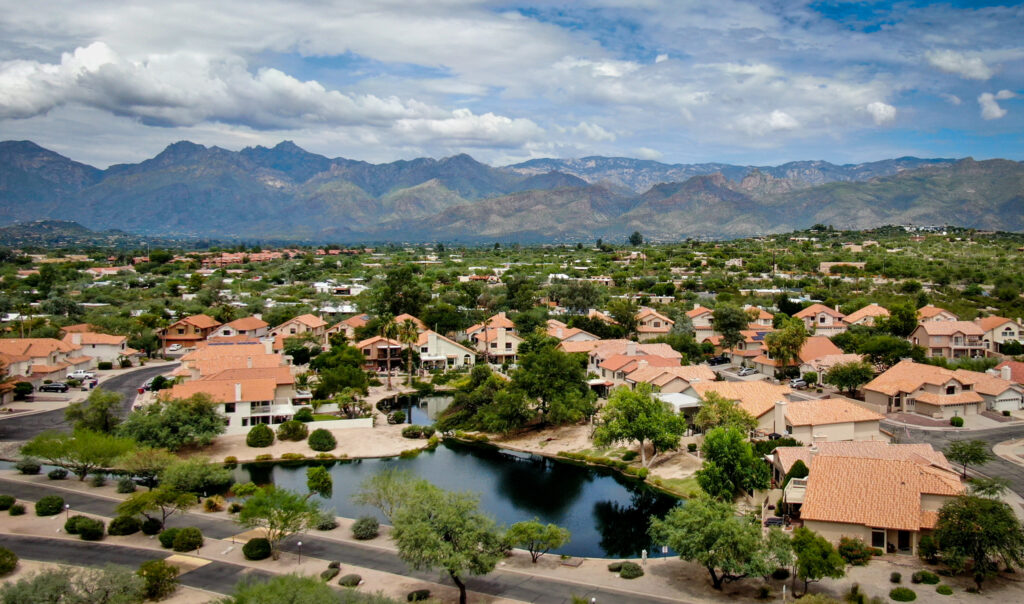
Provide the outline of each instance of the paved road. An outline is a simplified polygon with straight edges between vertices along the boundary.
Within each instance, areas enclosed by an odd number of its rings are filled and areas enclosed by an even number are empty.
[[[1011,439],[1024,438],[1024,425],[1012,425],[988,429],[964,431],[946,430],[927,430],[895,424],[883,420],[882,427],[895,435],[899,442],[908,443],[928,443],[938,450],[945,450],[953,440],[981,440],[987,443],[990,453],[995,444]],[[1024,467],[998,457],[991,461],[974,469],[987,476],[1004,478],[1010,481],[1012,490],[1024,498]]]
[[[64,420],[64,409],[57,409],[47,412],[6,418],[0,421],[0,441],[19,441],[28,440],[47,430],[67,431],[69,427]],[[174,370],[176,365],[164,365],[142,368],[113,377],[103,382],[102,388],[121,393],[124,398],[124,405],[121,415],[126,415],[130,410],[139,386],[151,377]]]
[[[469,590],[490,595],[541,604],[569,604],[574,596],[596,598],[598,602],[614,602],[626,604],[662,604],[668,602],[686,602],[678,598],[661,598],[499,570],[485,577],[471,578],[465,582]],[[297,554],[297,541],[302,541],[302,554],[404,576],[416,577],[428,581],[438,581],[439,574],[411,571],[394,553],[374,547],[322,538],[312,534],[291,537],[281,550]],[[72,510],[112,517],[118,502],[84,493],[78,493],[49,488],[47,484],[24,483],[0,477],[0,492],[31,501],[47,494],[59,493],[72,506]],[[242,530],[233,521],[194,514],[175,516],[167,523],[171,526],[196,526],[211,538],[226,538]],[[239,575],[230,569],[215,567],[200,573],[200,579],[209,583],[195,586],[223,593],[237,582]],[[0,534],[0,543],[13,537]],[[147,551],[147,556],[154,557],[153,552]],[[22,556],[16,547],[11,549]]]

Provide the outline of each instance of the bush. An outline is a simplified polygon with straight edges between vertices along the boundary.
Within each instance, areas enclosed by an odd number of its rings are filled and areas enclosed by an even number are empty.
[[[141,527],[143,534],[150,536],[159,534],[162,528],[161,522],[155,518],[147,518],[142,522]]]
[[[101,361],[97,363],[97,370],[112,370],[113,366],[112,362],[108,361]]]
[[[277,438],[281,440],[296,441],[305,440],[308,436],[309,429],[302,421],[290,420],[280,424],[277,430]]]
[[[174,538],[172,545],[173,550],[177,552],[186,552],[196,550],[203,546],[204,540],[200,529],[193,527],[187,527],[180,530]]]
[[[871,549],[862,539],[842,537],[838,548],[838,552],[843,559],[849,564],[856,566],[860,566],[867,565],[870,561],[872,556]]]
[[[790,573],[789,569],[785,568],[776,568],[772,573],[772,578],[776,580],[785,580],[790,577]]]
[[[408,593],[406,597],[407,602],[416,602],[428,600],[430,598],[431,594],[430,590],[424,589],[420,589]]]
[[[758,588],[757,599],[763,600],[767,600],[771,598],[771,588],[766,585],[762,585]]]
[[[131,478],[126,476],[119,479],[117,483],[116,492],[118,493],[125,494],[132,493],[136,491],[137,487],[136,483]]]
[[[620,561],[609,563],[607,567],[610,572],[614,572],[616,573],[620,572],[623,564],[624,563]]]
[[[105,525],[101,520],[89,518],[85,518],[77,523],[76,527],[80,538],[87,541],[99,541],[104,537],[105,529]]]
[[[1003,409],[1002,414],[1004,417],[1009,417],[1011,414],[1009,410],[1004,410]]]
[[[315,451],[325,452],[334,450],[337,445],[336,439],[330,431],[321,428],[313,431],[308,438],[308,444],[311,449]]]
[[[12,551],[6,548],[0,547],[0,575],[5,575],[13,571],[17,566],[19,559]]]
[[[26,458],[16,462],[15,467],[21,474],[28,475],[35,475],[39,474],[41,470],[41,466],[39,462],[30,458]]]
[[[920,558],[930,563],[935,563],[938,558],[938,546],[932,535],[923,535],[920,539],[918,550],[918,554]]]
[[[955,416],[950,419],[950,424],[954,427],[963,427],[964,423],[964,418],[959,416]]]
[[[236,514],[240,512],[243,508],[242,504],[238,502],[231,502],[228,506],[228,514]]]
[[[362,580],[360,575],[356,574],[348,574],[343,576],[339,579],[338,584],[345,587],[356,587],[360,584]]]
[[[320,573],[320,578],[325,582],[330,581],[340,573],[340,569],[336,568],[328,568]]]
[[[936,588],[936,592],[941,595],[952,595],[953,591],[951,587],[947,585],[938,585]]]
[[[322,512],[316,523],[315,528],[322,531],[328,531],[337,528],[338,522],[333,514],[325,511],[326,512]]]
[[[168,549],[172,548],[174,541],[181,529],[179,528],[169,528],[159,533],[158,538],[162,547]]]
[[[25,515],[26,511],[25,505],[18,503],[14,503],[9,509],[9,514],[12,516],[16,516]]]
[[[892,572],[890,575],[890,582],[893,583],[897,584],[901,582],[902,578],[902,577],[901,573],[897,572]]]
[[[377,519],[371,516],[364,516],[357,519],[352,526],[352,534],[355,539],[360,540],[369,540],[377,537],[379,533],[379,523]]]
[[[422,435],[422,426],[416,425],[408,425],[403,428],[401,433],[403,437],[413,439],[419,439]]]
[[[63,468],[55,468],[47,473],[47,477],[51,480],[62,480],[66,478],[68,474],[67,470]]]
[[[89,518],[85,516],[81,515],[77,515],[67,519],[65,523],[64,528],[65,533],[75,535],[79,534],[78,528],[78,524],[82,521],[89,520]]]
[[[132,516],[119,516],[111,520],[108,529],[108,534],[115,536],[122,536],[134,534],[140,531],[142,523],[136,518]]]
[[[889,596],[892,600],[900,602],[910,602],[916,600],[916,594],[912,589],[904,587],[898,587],[890,590]]]
[[[436,430],[433,426],[422,426],[422,434],[424,438],[429,438],[434,435]]]
[[[7,495],[0,495],[0,511],[8,510],[15,504],[16,500],[14,497]]]
[[[644,575],[643,569],[636,563],[627,561],[623,563],[619,575],[622,579],[632,579],[640,577]]]
[[[638,457],[638,453],[635,451],[629,451],[622,455],[622,460],[626,462],[631,462]]]
[[[141,564],[137,572],[144,582],[143,593],[146,598],[152,600],[159,600],[167,597],[176,590],[179,582],[179,569],[163,560],[151,560]]]
[[[224,465],[233,468],[238,465],[238,459],[234,456],[227,456],[224,460]]]
[[[403,424],[406,419],[406,415],[404,411],[400,410],[397,410],[388,415],[387,420],[389,424]]]
[[[256,456],[255,460],[258,461],[269,461],[273,459],[273,456],[270,454],[261,454]]]
[[[218,512],[224,509],[225,503],[225,499],[219,495],[214,495],[204,500],[203,505],[204,512]]]
[[[687,451],[690,453],[694,453],[696,452],[698,447],[696,443],[688,443],[687,446]]]
[[[296,461],[305,459],[305,455],[300,453],[288,452],[290,453],[285,453],[281,455],[281,459],[284,460]]]
[[[48,495],[39,499],[35,505],[35,511],[37,516],[51,516],[56,515],[63,511],[65,503],[62,497],[55,495]]]
[[[294,420],[306,423],[314,421],[314,417],[313,413],[311,409],[307,407],[303,407],[296,412],[293,417]]]
[[[90,480],[90,485],[93,487],[102,487],[106,485],[106,474],[94,474]]]
[[[243,554],[247,560],[262,560],[271,556],[271,547],[269,541],[265,538],[252,538],[242,548]]]
[[[271,446],[275,440],[273,431],[265,424],[258,424],[251,428],[247,435],[246,443],[249,447],[258,448],[262,448]]]
[[[914,572],[911,579],[912,583],[918,584],[921,583],[929,585],[939,584],[940,578],[935,574],[926,570],[922,570],[920,571]]]

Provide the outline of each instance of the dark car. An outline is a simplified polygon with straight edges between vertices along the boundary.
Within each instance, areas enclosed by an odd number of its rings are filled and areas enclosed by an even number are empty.
[[[719,355],[708,359],[708,365],[715,366],[730,363],[730,357],[723,355]]]
[[[48,384],[42,384],[38,389],[39,392],[68,392],[69,387],[66,383],[62,382],[52,382]]]
[[[773,517],[775,516],[767,518],[764,522],[764,526],[768,527],[777,526],[784,526],[785,523],[783,518],[779,517]]]

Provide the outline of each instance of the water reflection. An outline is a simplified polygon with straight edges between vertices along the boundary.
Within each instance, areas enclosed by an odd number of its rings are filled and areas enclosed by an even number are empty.
[[[662,517],[676,505],[676,501],[669,501],[650,490],[633,491],[630,504],[627,506],[615,501],[601,501],[594,504],[593,515],[601,537],[599,545],[610,557],[638,557],[644,548],[650,553],[655,551],[655,545],[647,534],[650,517]]]

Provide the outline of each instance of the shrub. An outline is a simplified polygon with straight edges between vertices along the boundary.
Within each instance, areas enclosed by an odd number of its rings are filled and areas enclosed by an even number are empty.
[[[422,426],[422,434],[424,438],[429,438],[434,435],[436,430],[433,426]]]
[[[281,460],[288,460],[293,461],[305,459],[304,455],[300,453],[288,452],[290,453],[285,453],[281,455]]]
[[[137,572],[144,582],[143,593],[146,598],[152,600],[159,600],[167,597],[176,590],[179,582],[179,569],[163,560],[151,560],[141,564]]]
[[[640,577],[644,575],[644,572],[640,565],[633,562],[627,562],[623,562],[619,575],[622,579],[632,579]]]
[[[308,428],[302,421],[290,420],[280,424],[277,430],[277,438],[281,440],[295,441],[306,440],[309,431]]]
[[[316,456],[317,459],[326,460],[332,460],[337,458],[333,455],[334,454],[329,453],[318,453]],[[342,457],[347,457],[344,455],[342,455]]]
[[[330,581],[340,573],[340,569],[336,568],[328,568],[320,573],[320,578],[325,582]]]
[[[626,462],[632,462],[638,455],[636,451],[629,451],[622,455],[622,460]]]
[[[16,462],[15,467],[21,474],[28,475],[36,475],[40,473],[41,469],[40,463],[34,459],[26,458]]]
[[[336,439],[330,431],[322,428],[313,431],[308,438],[308,445],[312,450],[324,452],[334,450],[337,445]]]
[[[307,407],[303,407],[296,412],[293,417],[294,420],[306,423],[314,421],[314,417],[313,413],[311,409]]]
[[[141,525],[141,529],[144,535],[150,536],[159,534],[162,528],[161,522],[155,518],[146,518]]]
[[[7,495],[0,495],[0,511],[8,510],[15,504],[16,500],[14,497]]]
[[[407,602],[415,602],[424,601],[429,599],[431,594],[430,590],[424,589],[420,589],[408,593],[406,597]]]
[[[860,566],[867,565],[870,561],[872,555],[869,547],[862,539],[842,537],[838,548],[838,552],[843,559],[849,564],[856,566]]]
[[[273,459],[273,456],[270,454],[261,454],[256,456],[255,460],[258,461],[269,461]]]
[[[62,480],[66,478],[68,474],[67,470],[63,468],[55,468],[47,473],[47,477],[51,480]]]
[[[935,563],[938,558],[938,546],[932,535],[923,535],[920,540],[918,550],[918,554],[920,558],[930,563]]]
[[[76,527],[80,538],[87,541],[98,541],[103,538],[105,530],[105,525],[101,520],[89,518],[84,518],[77,523]]]
[[[233,456],[227,456],[224,460],[224,465],[233,468],[239,463],[237,457]]]
[[[117,483],[116,492],[123,494],[132,493],[136,491],[137,487],[136,483],[131,478],[126,476],[119,479]]]
[[[889,596],[892,600],[900,602],[910,602],[916,600],[916,594],[912,589],[904,587],[898,587],[890,590]]]
[[[78,526],[79,522],[90,519],[88,517],[81,515],[77,515],[67,519],[65,523],[64,528],[65,533],[74,535],[78,535]]]
[[[140,531],[142,523],[136,518],[132,516],[119,516],[111,520],[108,529],[108,534],[115,536],[131,535]]]
[[[950,424],[954,427],[963,427],[964,423],[964,418],[959,416],[955,416],[950,419]]]
[[[687,446],[687,450],[689,453],[693,453],[697,451],[697,447],[698,448],[696,443],[688,443]]]
[[[265,538],[252,538],[243,547],[243,554],[247,560],[262,560],[268,558],[271,554],[271,547],[269,541]]]
[[[251,428],[247,435],[246,442],[247,446],[255,448],[264,448],[272,445],[274,441],[274,432],[265,424],[258,424]]]
[[[204,500],[203,505],[204,512],[217,512],[223,510],[226,502],[222,496],[218,495],[214,495]]]
[[[397,410],[388,415],[387,420],[389,424],[400,424],[404,423],[406,419],[406,415],[404,411],[400,410]]]
[[[13,571],[17,566],[19,559],[12,551],[6,548],[0,547],[0,575],[5,575]]]
[[[418,425],[410,425],[404,427],[401,433],[403,437],[413,439],[419,439],[422,435],[422,427]]]
[[[762,585],[758,588],[757,599],[763,600],[767,600],[771,598],[771,588],[766,585]]]
[[[108,361],[101,361],[97,363],[97,370],[112,370],[113,366],[112,362]]]
[[[953,591],[951,587],[947,585],[938,585],[936,588],[936,592],[941,595],[952,595]]]
[[[172,548],[174,541],[181,529],[179,528],[169,528],[159,533],[158,538],[162,547],[168,549]]]
[[[916,584],[921,583],[931,585],[938,584],[940,580],[938,576],[935,574],[926,570],[922,570],[913,573],[911,581]]]
[[[228,514],[236,514],[240,512],[243,508],[242,504],[238,502],[231,502],[228,506]]]
[[[328,563],[328,568],[339,569],[341,568],[341,564],[340,561],[332,561]]]
[[[105,486],[106,482],[106,474],[98,473],[100,474],[94,474],[90,480],[90,485],[93,487],[101,487]]]
[[[785,568],[776,568],[772,573],[772,578],[776,580],[785,580],[790,577],[790,573],[789,569]]]
[[[1009,410],[1004,410],[1003,409],[1002,414],[1004,417],[1009,417],[1011,414]]]
[[[892,572],[890,575],[890,582],[893,583],[897,584],[901,582],[902,578],[902,577],[901,573],[897,572]]]
[[[333,514],[325,511],[321,513],[320,517],[319,517],[315,526],[316,530],[327,531],[332,530],[338,526],[337,520]]]
[[[345,587],[356,587],[360,584],[362,580],[360,575],[356,574],[348,574],[343,576],[339,579],[338,584]]]
[[[52,516],[58,514],[64,510],[65,503],[62,497],[55,495],[48,495],[39,499],[35,505],[35,511],[37,516]]]
[[[609,563],[607,567],[610,572],[616,572],[614,573],[620,572],[623,564],[620,560],[615,562]]]
[[[352,526],[352,534],[355,539],[362,540],[369,540],[377,537],[379,533],[379,523],[377,519],[371,516],[364,516],[357,519]]]
[[[196,550],[203,546],[204,540],[200,529],[193,527],[187,527],[180,530],[174,538],[172,545],[173,550],[177,552],[186,552]]]
[[[9,514],[12,516],[16,516],[25,515],[26,511],[25,505],[18,503],[14,503],[9,509]]]

